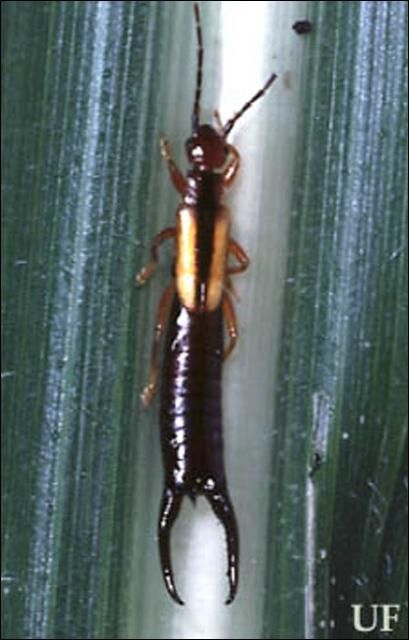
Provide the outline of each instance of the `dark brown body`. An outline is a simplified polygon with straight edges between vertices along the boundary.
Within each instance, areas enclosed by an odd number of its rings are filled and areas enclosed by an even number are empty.
[[[159,349],[162,335],[167,327],[162,373],[160,421],[165,484],[159,518],[159,546],[162,571],[168,593],[177,603],[184,604],[175,587],[170,554],[170,534],[184,495],[194,499],[199,495],[205,496],[226,532],[229,593],[226,603],[233,602],[238,586],[239,546],[236,518],[227,490],[224,463],[221,386],[222,364],[234,349],[238,336],[236,318],[231,296],[233,290],[231,276],[245,271],[249,263],[247,253],[230,235],[230,212],[222,203],[223,192],[232,185],[240,165],[239,151],[226,140],[235,123],[271,86],[277,75],[271,74],[264,86],[223,125],[216,113],[217,127],[200,123],[200,104],[203,56],[203,48],[199,4],[193,3],[198,43],[198,65],[192,119],[192,135],[186,142],[186,153],[190,168],[185,176],[174,161],[167,139],[161,138],[161,153],[167,164],[171,181],[183,200],[176,212],[176,226],[164,228],[152,241],[150,262],[137,274],[136,284],[144,284],[154,272],[158,263],[158,247],[167,240],[175,241],[174,278],[162,294],[156,320],[149,381],[142,394],[143,405],[148,406],[156,389],[159,375]],[[223,343],[224,323],[229,340],[225,348]],[[229,257],[235,258],[236,264],[229,264]]]

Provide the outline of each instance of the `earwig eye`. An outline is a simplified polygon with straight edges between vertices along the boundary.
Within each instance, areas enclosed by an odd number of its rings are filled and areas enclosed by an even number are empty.
[[[186,145],[186,153],[189,160],[196,163],[201,161],[204,156],[204,152],[202,144],[197,136],[193,136],[187,140]]]
[[[191,150],[191,155],[193,159],[198,161],[198,160],[202,159],[204,155],[202,147],[199,145],[195,145]]]

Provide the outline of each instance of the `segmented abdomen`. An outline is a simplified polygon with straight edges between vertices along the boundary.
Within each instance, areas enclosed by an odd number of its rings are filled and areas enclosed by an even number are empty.
[[[189,494],[201,493],[225,487],[225,475],[223,457],[222,415],[221,400],[221,379],[223,352],[223,321],[221,305],[215,311],[200,314],[188,312],[175,295],[170,315],[164,355],[161,398],[161,438],[165,472],[165,484]]]

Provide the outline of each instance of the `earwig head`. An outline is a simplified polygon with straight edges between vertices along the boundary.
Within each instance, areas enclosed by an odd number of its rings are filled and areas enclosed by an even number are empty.
[[[219,133],[210,125],[203,124],[199,126],[197,130],[186,142],[186,151],[189,162],[203,170],[211,170],[220,169],[225,163],[229,150],[228,146],[223,135]]]

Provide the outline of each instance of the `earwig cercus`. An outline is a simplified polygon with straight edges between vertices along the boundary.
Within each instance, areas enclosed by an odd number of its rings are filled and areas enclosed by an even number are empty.
[[[184,604],[175,586],[170,553],[170,534],[185,494],[195,500],[197,495],[205,496],[226,533],[229,591],[226,604],[233,602],[237,591],[239,575],[239,538],[235,513],[228,493],[224,466],[221,397],[221,377],[223,360],[232,352],[238,337],[236,318],[231,296],[233,290],[230,277],[248,268],[249,260],[244,250],[230,235],[230,212],[222,203],[223,191],[232,184],[239,168],[240,156],[236,148],[226,140],[237,121],[273,84],[277,74],[272,73],[261,89],[223,125],[217,115],[217,127],[200,123],[200,112],[203,60],[203,44],[199,5],[196,1],[194,5],[198,57],[195,93],[192,116],[192,134],[186,142],[186,152],[190,167],[185,177],[173,159],[168,141],[161,138],[161,154],[166,162],[172,183],[183,199],[176,213],[176,226],[163,229],[153,240],[151,247],[151,260],[137,275],[135,284],[142,285],[152,275],[158,265],[158,247],[169,238],[175,242],[174,277],[162,295],[157,315],[149,381],[142,394],[143,405],[148,405],[156,389],[159,373],[159,349],[163,333],[167,327],[161,376],[161,405],[160,409],[161,443],[165,475],[165,484],[160,511],[158,531],[161,566],[166,588],[175,602]],[[229,340],[224,346],[223,329],[225,321]],[[234,265],[227,262],[230,255],[237,261]]]

